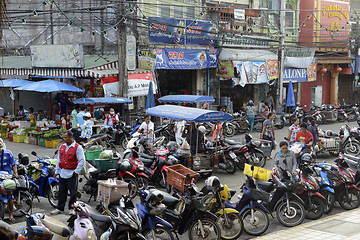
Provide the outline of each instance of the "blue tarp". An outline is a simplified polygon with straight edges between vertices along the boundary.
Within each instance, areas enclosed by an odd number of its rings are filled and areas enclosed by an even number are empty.
[[[7,79],[3,80],[0,80],[0,87],[17,87],[25,85],[31,83],[31,81],[20,79]]]
[[[287,96],[287,100],[286,105],[289,106],[295,106],[296,104],[295,105],[295,100],[293,88],[292,82],[290,80],[289,84]]]
[[[81,89],[66,83],[61,82],[50,79],[36,82],[32,82],[23,86],[15,88],[14,90],[30,91],[41,92],[68,92],[83,92],[85,91]]]
[[[209,96],[197,95],[166,95],[168,96],[164,96],[158,99],[159,102],[164,103],[168,102],[181,103],[194,103],[211,102],[215,102],[215,99]]]
[[[229,114],[224,112],[205,110],[196,108],[187,107],[172,105],[160,105],[149,109],[145,112],[151,115],[170,119],[181,120],[185,120],[191,122],[200,122],[221,121],[229,121],[234,118]]]
[[[127,98],[123,98],[117,97],[118,98],[107,97],[104,97],[100,98],[80,98],[75,100],[74,103],[77,104],[115,104],[128,103],[132,103],[133,101]]]

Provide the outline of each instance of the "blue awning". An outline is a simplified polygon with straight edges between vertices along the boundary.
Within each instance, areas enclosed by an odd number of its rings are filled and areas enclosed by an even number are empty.
[[[133,101],[127,98],[123,98],[119,97],[118,98],[108,97],[103,97],[99,98],[80,98],[75,100],[74,103],[77,104],[117,104],[128,103],[132,103]]]
[[[0,87],[17,87],[22,86],[33,82],[30,81],[21,79],[6,79],[4,80],[0,80]]]
[[[170,119],[181,120],[185,120],[191,122],[201,122],[222,121],[229,121],[233,119],[233,118],[230,114],[223,112],[216,111],[206,110],[195,108],[187,107],[172,105],[161,105],[147,109],[146,113],[151,115]]]
[[[168,102],[179,103],[194,103],[211,102],[215,102],[215,100],[214,98],[210,96],[196,95],[166,95],[168,96],[164,96],[158,99],[159,102],[164,103]]]

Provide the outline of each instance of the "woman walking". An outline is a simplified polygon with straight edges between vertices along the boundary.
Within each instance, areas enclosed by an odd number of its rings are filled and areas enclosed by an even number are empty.
[[[262,139],[271,141],[271,150],[274,150],[275,146],[275,135],[273,121],[275,116],[273,112],[269,113],[267,119],[264,121],[263,126],[263,128],[260,137]],[[267,159],[271,159],[270,155],[269,157],[268,155]]]
[[[252,100],[250,100],[249,99],[248,104],[245,109],[246,109],[247,119],[249,123],[250,127],[250,131],[253,131],[253,128],[255,116],[255,108]]]

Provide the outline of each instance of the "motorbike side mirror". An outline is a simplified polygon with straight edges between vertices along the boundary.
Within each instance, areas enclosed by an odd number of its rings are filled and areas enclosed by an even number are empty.
[[[37,153],[34,151],[33,151],[30,153],[34,156],[37,156]]]
[[[283,138],[288,141],[289,139],[286,137]]]
[[[54,155],[58,154],[58,150],[56,150],[54,154],[56,154]]]
[[[189,173],[186,174],[186,179],[189,180],[191,180],[191,177]]]

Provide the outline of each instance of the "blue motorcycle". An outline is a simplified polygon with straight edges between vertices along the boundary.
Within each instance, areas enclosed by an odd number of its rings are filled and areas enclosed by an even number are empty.
[[[30,185],[30,192],[33,197],[37,198],[39,202],[38,195],[43,197],[48,198],[49,203],[55,208],[57,206],[58,198],[59,184],[59,180],[53,177],[55,173],[56,159],[44,158],[39,158],[34,150],[31,154],[37,157],[38,159],[32,162],[28,167],[28,172],[29,176],[28,177]],[[57,154],[58,150],[54,153]]]
[[[324,196],[326,201],[325,204],[325,208],[324,213],[327,214],[331,212],[334,206],[335,200],[335,193],[334,186],[335,188],[334,182],[330,177],[329,175],[333,173],[331,172],[337,170],[331,164],[325,163],[318,163],[313,166],[314,173],[315,172],[316,173],[319,178],[320,176],[319,187],[320,185],[320,190],[319,192]]]
[[[142,233],[146,239],[169,239],[174,240],[173,234],[172,234],[171,230],[173,227],[170,223],[163,219],[158,216],[162,214],[166,210],[166,206],[162,203],[163,197],[161,193],[157,194],[154,192],[147,190],[140,190],[139,194],[141,202],[136,204],[137,212],[142,220]]]

